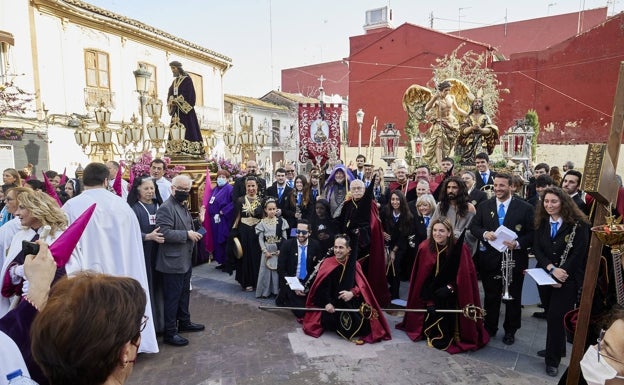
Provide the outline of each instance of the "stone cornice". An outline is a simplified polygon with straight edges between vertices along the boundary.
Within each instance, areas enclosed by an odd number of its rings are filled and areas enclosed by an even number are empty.
[[[30,0],[32,5],[40,12],[49,14],[74,23],[87,26],[94,29],[119,35],[121,37],[137,41],[147,45],[163,49],[181,57],[192,57],[198,60],[214,64],[224,72],[232,66],[232,59],[226,56],[175,36],[171,34],[133,19],[115,13],[78,0]]]

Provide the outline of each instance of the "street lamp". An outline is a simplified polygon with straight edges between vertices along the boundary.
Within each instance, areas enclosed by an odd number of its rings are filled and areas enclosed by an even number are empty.
[[[361,108],[356,112],[356,121],[358,125],[359,130],[358,135],[358,155],[361,154],[362,133],[362,125],[364,120],[364,116],[365,114]]]
[[[152,74],[146,68],[144,64],[140,64],[138,69],[133,72],[135,79],[136,86],[135,91],[139,94],[139,98],[141,109],[141,124],[144,131],[145,129],[145,107],[147,100],[147,95],[149,88],[149,81]]]
[[[151,98],[145,105],[148,116],[153,120],[147,124],[147,131],[150,143],[156,151],[156,156],[158,156],[159,148],[164,146],[166,126],[159,120],[162,114],[162,102],[157,99]]]
[[[423,145],[424,139],[420,132],[417,132],[415,136],[412,139],[413,148],[412,153],[413,151],[413,156],[416,165],[420,165],[424,154],[423,149]]]

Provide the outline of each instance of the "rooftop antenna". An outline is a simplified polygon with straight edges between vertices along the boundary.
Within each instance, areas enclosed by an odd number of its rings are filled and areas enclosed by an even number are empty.
[[[553,3],[549,3],[547,7],[548,7],[547,10],[547,15],[550,15],[550,11],[551,7],[555,6],[556,5],[558,4],[555,2],[551,2]]]
[[[469,9],[473,7],[460,7],[458,10],[458,36],[461,36],[461,14],[462,10]]]

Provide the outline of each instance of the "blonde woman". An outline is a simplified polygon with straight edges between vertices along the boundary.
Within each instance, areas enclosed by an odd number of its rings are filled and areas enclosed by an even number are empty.
[[[50,226],[50,233],[40,239],[49,244],[53,244],[67,227],[67,219],[55,200],[45,193],[38,191],[27,190],[16,193],[17,208],[14,215],[19,218],[22,228],[14,236],[10,246],[0,274],[3,280],[2,293],[0,297],[0,317],[8,311],[11,298],[15,296],[18,302],[21,297],[25,281],[23,271],[23,266],[25,255],[22,251],[22,241],[33,241],[38,240],[45,226]],[[57,276],[65,274],[64,268],[57,270]],[[9,281],[5,278],[8,274]]]

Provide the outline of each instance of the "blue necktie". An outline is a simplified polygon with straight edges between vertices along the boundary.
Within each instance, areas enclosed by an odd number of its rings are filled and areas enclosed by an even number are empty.
[[[482,178],[484,185],[487,185],[487,179],[488,181],[487,174],[488,173],[482,173],[481,176],[482,174]]]
[[[307,273],[306,264],[306,247],[304,246],[299,246],[300,250],[299,270],[299,274],[298,278],[302,280],[306,277]]]
[[[294,182],[291,180],[290,179],[287,183],[288,186],[292,188],[294,188]]]
[[[312,191],[313,199],[317,200],[316,199],[318,194],[318,190],[317,189],[313,189]]]
[[[299,205],[300,206],[302,202],[302,193],[300,192],[298,192],[297,199],[297,205]]]
[[[428,227],[429,226],[430,218],[429,216],[426,216],[424,217],[425,227]]]
[[[554,239],[557,233],[558,227],[558,222],[552,222],[550,223],[551,227],[551,239]]]
[[[503,203],[502,202],[499,206],[498,211],[498,217],[499,225],[503,225],[505,214],[505,208]]]
[[[278,200],[281,200],[282,195],[283,191],[283,189],[284,188],[280,187],[278,189]]]

